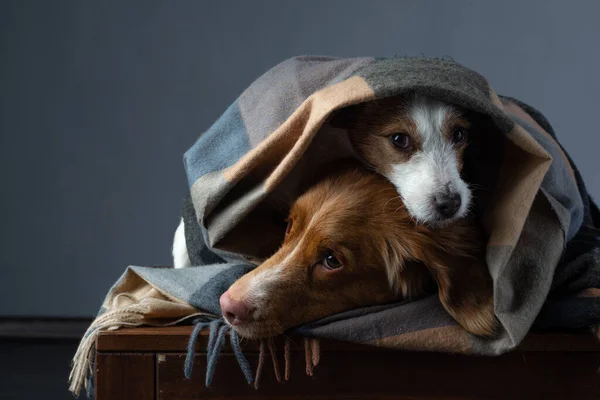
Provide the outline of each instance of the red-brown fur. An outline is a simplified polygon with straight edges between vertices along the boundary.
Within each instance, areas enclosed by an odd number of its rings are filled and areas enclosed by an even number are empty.
[[[257,338],[279,334],[291,327],[350,309],[415,297],[434,292],[437,283],[440,300],[448,312],[467,330],[476,335],[489,336],[493,334],[497,323],[493,310],[492,282],[483,258],[483,248],[479,230],[471,221],[465,220],[434,230],[423,225],[416,225],[406,210],[393,185],[380,175],[368,171],[355,165],[351,165],[313,186],[293,204],[289,218],[290,225],[283,244],[275,254],[251,272],[241,278],[231,286],[224,296],[239,304],[243,304],[249,312],[248,320],[234,324],[234,328],[243,336]],[[332,252],[344,266],[334,270],[326,268],[323,260],[328,252]]]

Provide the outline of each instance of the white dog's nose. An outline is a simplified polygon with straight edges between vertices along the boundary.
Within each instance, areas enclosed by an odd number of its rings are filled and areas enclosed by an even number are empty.
[[[442,217],[446,218],[450,218],[454,216],[460,208],[461,204],[461,198],[459,194],[455,192],[448,193],[441,193],[434,196],[434,203],[436,210]]]

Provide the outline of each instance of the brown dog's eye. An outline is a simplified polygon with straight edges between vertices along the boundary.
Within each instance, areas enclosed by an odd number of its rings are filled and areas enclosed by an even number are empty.
[[[453,130],[452,137],[452,141],[454,144],[458,144],[462,143],[467,140],[468,134],[468,133],[466,129],[462,127],[458,127]]]
[[[292,227],[293,223],[293,219],[290,218],[285,221],[287,221],[287,225],[286,229],[285,236],[288,236],[290,234]]]
[[[409,136],[404,134],[395,134],[390,137],[390,138],[393,145],[397,148],[403,150],[405,150],[409,148],[411,144],[411,141]]]
[[[342,264],[334,254],[330,251],[330,252],[326,253],[325,257],[323,260],[323,265],[327,268],[331,270],[339,269],[343,266]]]

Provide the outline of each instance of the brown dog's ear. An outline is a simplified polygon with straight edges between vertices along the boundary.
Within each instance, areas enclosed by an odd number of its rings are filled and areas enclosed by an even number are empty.
[[[438,283],[440,301],[444,307],[456,320],[462,326],[468,331],[476,335],[488,337],[496,333],[498,322],[494,312],[493,293],[493,287],[491,278],[487,272],[485,264],[473,258],[455,257],[447,255],[443,258],[446,262],[443,264],[438,261],[430,263],[430,271]]]
[[[494,305],[493,282],[490,275],[483,257],[483,252],[468,251],[465,242],[468,238],[461,234],[453,235],[446,235],[437,233],[435,247],[424,251],[422,255],[422,260],[438,284],[440,301],[449,314],[464,328],[471,333],[480,336],[489,337],[497,333],[498,321],[494,312]],[[456,226],[459,230],[463,228]]]

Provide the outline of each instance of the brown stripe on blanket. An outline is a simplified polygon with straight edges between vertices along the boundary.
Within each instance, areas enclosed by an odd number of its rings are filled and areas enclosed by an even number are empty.
[[[470,336],[461,326],[443,326],[441,327],[431,328],[373,340],[363,343],[382,347],[415,351],[427,351],[472,354],[472,345]]]
[[[568,169],[569,174],[570,174],[574,181],[576,181],[575,174],[571,164],[568,159],[562,148],[552,136],[545,130],[526,112],[520,107],[516,104],[509,101],[510,100],[506,100],[502,102],[506,111],[514,115],[525,122],[530,125],[545,136],[555,145],[558,150],[565,165]]]
[[[284,179],[270,193],[266,193],[262,182],[254,183],[252,187],[246,190],[242,200],[239,192],[240,186],[247,184],[247,178],[237,185],[228,196],[229,202],[223,202],[217,206],[213,214],[206,219],[210,243],[214,246],[218,243],[219,248],[262,259],[271,255],[278,249],[284,236],[285,228],[284,221],[288,214],[290,204],[299,196],[320,176],[327,172],[327,164],[336,159],[351,158],[354,153],[345,130],[335,128],[326,123],[319,131],[303,155]],[[231,225],[234,221],[239,221],[232,229]],[[261,232],[258,238],[255,232]]]
[[[372,57],[344,59],[338,59],[326,57],[320,59],[312,57],[314,62],[307,62],[300,56],[293,59],[284,61],[273,68],[251,84],[240,96],[238,100],[240,114],[244,124],[251,147],[255,147],[287,120],[309,95],[314,93],[326,86],[341,82],[353,75],[355,71],[375,61]],[[272,90],[276,87],[280,90]]]
[[[287,122],[296,129],[302,128],[303,133],[296,144],[286,156],[283,161],[265,182],[266,191],[272,191],[290,171],[304,153],[312,141],[315,134],[316,134],[332,111],[354,104],[365,101],[374,99],[374,94],[370,86],[361,77],[353,77],[347,80],[319,91],[310,96],[299,108],[298,120],[294,120],[294,114]],[[302,112],[307,112],[308,114],[303,117]]]
[[[355,76],[337,84],[323,89],[308,97],[285,122],[256,147],[246,154],[235,164],[224,171],[224,177],[232,182],[236,182],[248,174],[250,170],[264,166],[266,160],[271,166],[277,165],[276,169],[268,178],[265,184],[267,191],[273,188],[291,169],[302,155],[329,114],[336,109],[372,99],[374,99],[374,94],[371,88],[361,77]]]
[[[490,95],[491,100],[493,105],[494,105],[501,110],[504,110],[504,106],[502,102],[498,96],[495,91],[491,90]]]
[[[516,124],[512,131],[506,134],[504,157],[499,173],[499,178],[492,197],[490,211],[484,216],[483,221],[487,231],[492,233],[487,244],[491,246],[515,246],[535,197],[552,160],[549,154],[538,144],[531,137],[525,130]]]
[[[294,189],[280,185],[284,179],[300,161],[331,112],[345,106],[373,99],[375,94],[362,78],[356,76],[321,90],[308,97],[282,125],[232,166],[218,173],[227,185],[215,178],[213,183],[218,183],[218,198],[209,199],[206,208],[210,208],[213,203],[219,203],[205,221],[210,245],[221,249],[259,258],[264,258],[273,253],[279,246],[282,234],[281,223],[287,215],[287,197],[296,194]],[[345,131],[334,137],[339,157],[348,157],[347,151],[341,150],[347,146]],[[207,182],[201,177],[193,184],[192,192],[194,200],[206,186]],[[303,174],[331,160],[319,158],[308,161],[314,166],[302,165]],[[257,232],[261,232],[260,238],[249,240],[244,237],[252,237]]]

